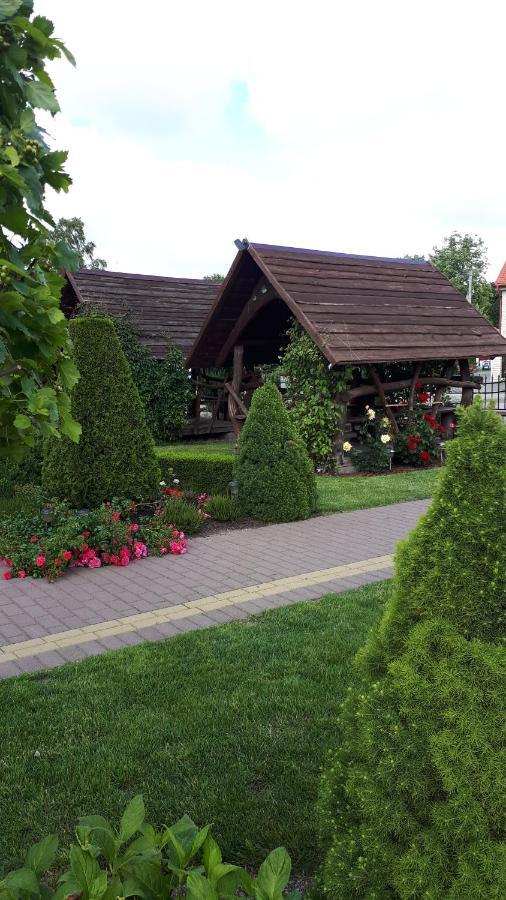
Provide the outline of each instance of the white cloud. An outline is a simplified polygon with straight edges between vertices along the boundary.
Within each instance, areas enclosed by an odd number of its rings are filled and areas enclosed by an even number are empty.
[[[192,276],[227,268],[234,254],[233,238],[245,234],[253,240],[386,255],[427,251],[453,229],[477,231],[488,243],[492,278],[506,257],[506,183],[503,177],[506,119],[503,113],[506,17],[503,4],[428,0],[424,3],[323,0],[243,4],[226,0],[177,4],[154,0],[144,8],[130,0],[88,0],[84,17],[69,0],[39,0],[37,9],[54,19],[57,31],[79,59],[75,73],[61,62],[53,68],[64,113],[51,126],[58,145],[70,147],[69,169],[75,181],[69,195],[52,203],[56,214],[81,215],[99,251],[114,268]],[[241,116],[231,120],[227,111],[233,85],[245,82],[249,98]]]

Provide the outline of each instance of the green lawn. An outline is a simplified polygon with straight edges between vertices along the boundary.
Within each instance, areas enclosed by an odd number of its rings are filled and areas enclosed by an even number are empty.
[[[389,585],[383,583],[262,614],[256,618],[92,658],[59,669],[0,682],[0,720],[3,726],[0,753],[0,807],[3,813],[0,834],[0,868],[20,863],[27,844],[54,829],[66,843],[78,815],[99,812],[116,819],[128,799],[137,792],[144,793],[149,819],[158,824],[169,823],[187,811],[200,825],[212,821],[228,860],[258,862],[267,850],[284,843],[290,851],[296,871],[312,872],[318,859],[314,812],[320,768],[326,749],[338,742],[337,711],[352,677],[352,658],[381,613]]]
[[[176,451],[183,450],[192,450],[196,455],[200,454],[204,454],[210,451],[215,452],[221,452],[228,453],[232,458],[235,452],[235,440],[207,440],[203,441],[189,441],[158,445],[158,449],[172,450]]]
[[[375,476],[317,477],[318,503],[318,512],[327,513],[349,511],[397,503],[403,501],[429,498],[432,494],[440,469],[433,468],[391,475]]]

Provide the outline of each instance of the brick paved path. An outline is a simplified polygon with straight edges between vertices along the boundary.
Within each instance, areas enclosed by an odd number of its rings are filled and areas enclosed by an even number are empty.
[[[180,557],[151,558],[124,568],[109,567],[97,570],[73,570],[55,584],[33,579],[0,581],[0,678],[48,667],[148,640],[157,640],[186,631],[244,617],[261,610],[348,589],[391,575],[391,553],[425,510],[430,501],[414,501],[384,507],[315,518],[301,522],[226,532],[190,539],[188,555]]]

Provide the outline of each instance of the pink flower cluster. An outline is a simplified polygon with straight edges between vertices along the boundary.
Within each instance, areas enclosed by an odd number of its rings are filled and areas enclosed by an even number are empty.
[[[170,536],[172,539],[166,539],[160,549],[160,555],[164,556],[169,552],[174,555],[184,555],[187,551],[187,542],[185,534],[181,531],[173,530]]]

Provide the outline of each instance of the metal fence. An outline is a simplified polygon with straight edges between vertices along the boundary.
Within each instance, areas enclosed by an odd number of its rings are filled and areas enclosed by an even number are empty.
[[[506,378],[500,378],[502,379],[484,381],[481,387],[480,394],[486,406],[490,400],[494,401],[495,406],[498,411],[506,412]]]

